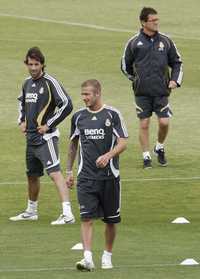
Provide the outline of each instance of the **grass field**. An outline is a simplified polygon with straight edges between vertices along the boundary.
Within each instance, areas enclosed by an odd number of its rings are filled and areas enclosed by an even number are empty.
[[[0,279],[86,278],[141,279],[193,279],[200,278],[200,266],[179,266],[180,262],[187,258],[192,258],[200,262],[199,237],[200,233],[200,156],[199,141],[200,137],[199,120],[200,89],[199,74],[200,69],[199,42],[200,35],[199,22],[200,3],[196,0],[189,1],[183,0],[156,1],[84,0],[67,0],[51,1],[16,0],[8,1],[0,0],[0,20],[1,24],[0,35],[0,58],[1,62],[0,75],[1,84],[0,105],[0,146],[1,150],[0,175]],[[87,78],[98,78],[102,83],[105,103],[118,107],[124,115],[130,135],[128,149],[121,157],[122,195],[122,215],[123,221],[119,226],[117,239],[113,255],[114,270],[103,272],[100,268],[100,257],[103,247],[103,226],[100,221],[95,224],[94,257],[97,268],[94,273],[80,273],[75,270],[74,263],[81,258],[82,252],[69,250],[73,245],[80,241],[80,223],[75,188],[70,194],[77,221],[73,226],[50,227],[50,222],[60,213],[60,206],[55,188],[46,175],[42,180],[44,184],[41,191],[39,208],[40,220],[34,223],[10,223],[8,218],[23,209],[26,203],[26,182],[24,158],[24,139],[21,135],[16,124],[17,114],[17,99],[23,79],[28,75],[22,61],[28,48],[36,45],[42,48],[47,57],[47,71],[59,79],[69,91],[76,109],[82,106],[80,98],[80,83]],[[138,122],[136,118],[129,81],[121,74],[119,65],[125,42],[139,29],[138,14],[143,5],[154,6],[160,13],[160,30],[172,36],[182,55],[184,63],[184,83],[182,87],[171,94],[171,104],[174,114],[166,147],[169,164],[167,168],[159,168],[154,160],[154,169],[145,171],[141,168],[141,154],[138,141]],[[60,125],[61,134],[60,145],[62,164],[64,170],[69,131],[69,119]],[[170,221],[182,215],[192,222],[187,225],[172,225]],[[156,121],[155,116],[152,120],[151,135],[152,149],[156,138]]]

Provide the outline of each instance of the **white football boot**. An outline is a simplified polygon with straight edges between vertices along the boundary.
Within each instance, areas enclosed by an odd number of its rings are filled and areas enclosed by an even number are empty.
[[[20,221],[27,220],[31,221],[29,220],[33,221],[38,220],[38,216],[37,212],[31,212],[25,211],[21,213],[20,214],[9,218],[9,220],[14,221]]]
[[[74,214],[66,215],[61,214],[58,218],[57,220],[51,222],[51,225],[58,225],[71,224],[75,223],[75,217],[72,215]]]
[[[93,261],[89,261],[91,262],[84,260],[86,259],[82,259],[82,260],[76,263],[76,266],[77,270],[84,271],[93,271],[95,267]]]
[[[111,256],[103,254],[102,257],[101,268],[104,269],[112,269],[113,267],[111,259]]]

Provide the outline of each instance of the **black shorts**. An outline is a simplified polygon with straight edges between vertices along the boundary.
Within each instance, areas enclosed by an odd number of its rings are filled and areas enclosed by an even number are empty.
[[[120,190],[120,177],[107,180],[91,180],[83,178],[78,179],[77,184],[77,190],[78,200],[80,208],[80,216],[82,220],[86,219],[90,219],[101,218],[106,223],[118,223],[121,221],[120,212],[120,203],[121,199]]]
[[[135,96],[136,110],[136,111],[138,118],[142,119],[151,117],[153,112],[155,112],[158,117],[161,118],[167,118],[172,116],[172,112],[169,105],[168,97],[166,96]]]
[[[26,152],[26,158],[27,176],[38,176],[38,177],[43,175],[43,169],[45,169],[49,175],[52,172],[61,170],[60,169],[60,162],[58,152],[58,139],[57,137],[53,137],[45,142],[44,144],[36,146],[32,145],[27,145]]]

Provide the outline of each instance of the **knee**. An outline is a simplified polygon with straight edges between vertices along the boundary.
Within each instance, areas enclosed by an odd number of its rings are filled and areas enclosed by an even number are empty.
[[[115,229],[116,225],[115,223],[106,223],[106,227],[109,229]]]
[[[82,224],[85,228],[85,226],[89,227],[87,226],[92,226],[93,224],[93,220],[91,219],[84,219],[82,220]]]
[[[39,181],[39,177],[35,176],[28,176],[28,181],[32,183],[37,183]]]
[[[159,122],[159,127],[164,129],[168,128],[169,124],[169,121],[167,117],[166,119],[164,118],[162,119],[160,119]]]
[[[55,179],[55,174],[53,173],[49,173],[49,177],[53,180]]]
[[[145,121],[141,122],[140,123],[140,129],[143,130],[148,130],[149,128],[149,122]]]
[[[49,177],[54,181],[56,181],[59,177],[60,179],[61,172],[51,172],[50,174],[49,172]]]

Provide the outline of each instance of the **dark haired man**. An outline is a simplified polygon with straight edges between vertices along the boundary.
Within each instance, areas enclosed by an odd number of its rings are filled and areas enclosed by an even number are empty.
[[[60,225],[70,223],[74,223],[75,219],[71,211],[71,206],[69,200],[69,189],[66,187],[64,178],[60,170],[60,165],[58,149],[58,142],[59,132],[56,126],[70,114],[73,108],[71,100],[64,89],[56,79],[44,72],[45,62],[44,56],[38,47],[34,47],[28,50],[26,57],[24,61],[30,74],[23,84],[21,95],[18,99],[19,101],[19,118],[18,120],[21,131],[26,137],[26,161],[27,169],[28,191],[28,202],[27,209],[18,215],[10,218],[11,221],[32,220],[38,220],[38,215],[37,211],[38,203],[38,199],[40,188],[40,178],[43,174],[43,170],[44,168],[54,182],[57,188],[62,204],[63,212],[56,221],[51,222],[52,225]]]
[[[169,118],[172,114],[169,106],[168,97],[172,89],[180,86],[182,81],[182,62],[177,49],[173,41],[167,36],[159,32],[158,31],[158,26],[159,18],[156,10],[150,7],[144,7],[141,11],[140,16],[140,20],[142,27],[139,33],[130,39],[126,44],[121,63],[121,68],[124,74],[132,81],[132,85],[135,95],[136,110],[139,121],[139,139],[143,153],[143,168],[152,168],[152,162],[149,145],[149,133],[150,117],[152,116],[152,112],[155,112],[158,118],[158,131],[157,142],[154,148],[154,152],[157,156],[158,162],[161,166],[166,166],[167,164],[164,147],[164,143],[168,133],[169,122]],[[168,71],[170,67],[172,71]]]
[[[119,154],[125,150],[126,144],[127,132],[121,115],[119,111],[109,106],[102,104],[101,95],[101,84],[96,80],[92,79],[84,82],[81,87],[81,95],[86,107],[81,109],[74,114],[72,118],[71,129],[71,140],[68,151],[67,174],[67,183],[68,187],[72,186],[74,182],[72,170],[79,142],[79,162],[77,186],[78,199],[80,207],[81,227],[81,232],[84,249],[84,258],[76,264],[77,269],[82,270],[91,271],[94,267],[92,255],[92,246],[93,220],[100,217],[105,223],[105,249],[102,256],[102,260],[101,264],[103,269],[109,269],[113,267],[111,259],[113,245],[116,234],[116,224],[120,222],[120,193],[119,160]]]

